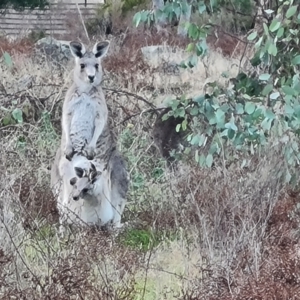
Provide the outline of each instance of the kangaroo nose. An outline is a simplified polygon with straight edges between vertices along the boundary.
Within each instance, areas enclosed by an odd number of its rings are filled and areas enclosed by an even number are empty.
[[[89,75],[88,77],[91,83],[93,83],[94,79],[95,76],[93,76]]]
[[[77,201],[79,198],[78,196],[73,196],[73,200]]]

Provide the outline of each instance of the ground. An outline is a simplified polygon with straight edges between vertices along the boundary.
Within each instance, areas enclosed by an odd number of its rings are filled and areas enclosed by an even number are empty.
[[[164,88],[151,84],[150,76],[160,70],[152,70],[142,58],[140,50],[142,46],[159,44],[163,41],[169,45],[184,48],[186,41],[172,37],[136,31],[128,33],[122,40],[114,39],[108,56],[103,63],[105,75],[103,84],[120,150],[125,155],[131,180],[128,202],[122,220],[127,223],[118,235],[100,231],[94,228],[70,228],[65,238],[61,239],[58,234],[58,213],[55,199],[50,190],[50,168],[59,142],[61,131],[60,124],[62,100],[71,80],[72,61],[67,65],[60,66],[47,59],[37,60],[32,51],[32,43],[23,40],[12,43],[2,42],[1,48],[12,56],[12,66],[1,60],[2,75],[0,85],[1,120],[0,137],[1,141],[0,178],[1,189],[0,210],[0,299],[300,299],[299,226],[299,193],[280,183],[274,173],[275,167],[283,163],[280,157],[270,151],[253,157],[249,166],[242,168],[240,162],[228,165],[222,160],[211,169],[202,169],[191,162],[180,162],[174,170],[170,169],[153,142],[151,130],[156,116],[150,108],[166,95],[188,91],[194,87],[165,85]],[[223,59],[223,66],[230,66],[231,60],[240,55],[239,46],[232,37],[221,36],[217,42],[213,37],[209,41],[214,58]],[[213,70],[213,65],[208,59],[208,72],[212,78],[220,76],[220,71]],[[168,74],[161,74],[164,83],[168,80]]]

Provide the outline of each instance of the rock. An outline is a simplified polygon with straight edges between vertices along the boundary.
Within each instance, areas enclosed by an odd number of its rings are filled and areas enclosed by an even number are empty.
[[[187,97],[192,97],[203,93],[205,88],[206,83],[216,81],[223,85],[227,84],[230,77],[234,77],[238,74],[240,61],[236,59],[224,57],[221,53],[211,49],[209,49],[208,55],[202,58],[198,57],[198,62],[196,66],[192,68],[183,68],[179,66],[181,62],[186,61],[191,54],[184,50],[178,47],[172,47],[165,45],[159,45],[155,46],[148,46],[141,48],[143,61],[152,69],[150,72],[150,79],[147,75],[147,81],[152,83],[153,86],[158,89],[167,89],[171,90],[175,88],[183,88]],[[223,76],[224,73],[228,73],[228,77]]]
[[[63,41],[57,40],[51,37],[46,37],[37,41],[35,45],[36,51],[37,49],[36,54],[38,54],[38,53],[54,62],[61,64],[62,63],[66,63],[71,59],[72,55],[69,48],[69,42],[67,41]]]

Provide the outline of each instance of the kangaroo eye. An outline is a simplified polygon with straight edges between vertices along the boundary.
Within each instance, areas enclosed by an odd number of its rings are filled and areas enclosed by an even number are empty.
[[[98,69],[99,68],[99,64],[95,64],[95,68]]]
[[[85,64],[80,64],[81,69],[84,69],[85,68]]]
[[[70,184],[73,186],[76,182],[76,177],[75,177],[70,180]]]
[[[88,192],[88,190],[89,189],[85,188],[82,190],[83,194],[84,194]]]

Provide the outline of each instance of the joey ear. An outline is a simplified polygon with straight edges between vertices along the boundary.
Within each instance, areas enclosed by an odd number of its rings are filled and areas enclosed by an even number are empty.
[[[90,172],[96,172],[96,168],[94,164],[91,162],[90,165],[91,163],[91,167]]]
[[[90,178],[91,183],[93,183],[94,184],[97,179],[102,173],[101,171],[97,171],[91,174],[92,176],[91,180]]]
[[[82,168],[76,167],[74,168],[75,170],[76,175],[80,178],[82,178],[84,174],[84,170]]]
[[[72,177],[74,178],[70,179],[70,185],[72,185],[72,186],[76,183],[77,179],[76,177]]]
[[[75,58],[82,58],[86,51],[85,46],[81,43],[76,41],[72,41],[71,43],[70,41],[70,50],[72,54]]]
[[[93,53],[94,53],[96,58],[101,58],[106,55],[110,44],[109,41],[101,41],[103,42],[99,42],[94,45],[93,49]]]

